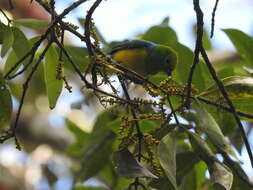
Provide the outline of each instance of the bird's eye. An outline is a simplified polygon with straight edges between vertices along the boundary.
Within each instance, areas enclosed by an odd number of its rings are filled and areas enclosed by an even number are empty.
[[[166,73],[170,76],[172,71],[171,64],[169,60],[170,59],[166,59],[165,63],[166,67]]]

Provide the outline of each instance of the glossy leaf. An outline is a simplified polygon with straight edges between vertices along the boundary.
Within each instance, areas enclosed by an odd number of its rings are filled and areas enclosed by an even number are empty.
[[[45,75],[44,75],[47,92],[48,99],[49,101],[49,105],[50,109],[53,109],[56,105],[58,98],[60,95],[62,90],[63,82],[63,81],[56,78],[57,74],[57,66],[59,61],[58,60],[58,55],[53,45],[48,50],[45,56],[45,63],[44,65]]]
[[[229,77],[222,79],[222,82],[224,86],[230,97],[235,99],[238,98],[253,98],[253,79],[252,77],[240,76],[233,76]],[[206,89],[205,91],[200,94],[200,96],[217,97],[215,98],[222,97],[221,93],[217,86],[215,84]]]
[[[159,161],[167,176],[170,181],[174,187],[176,189],[177,189],[176,172],[176,139],[175,134],[171,133],[167,135],[161,140],[161,141],[158,146],[158,153],[157,151]]]
[[[13,20],[13,24],[16,26],[22,26],[32,29],[39,30],[37,29],[42,29],[48,27],[49,24],[47,22],[42,20],[29,18],[24,18],[26,19],[17,19]]]
[[[224,159],[224,163],[225,163],[230,166],[233,166],[229,168],[233,171],[234,178],[233,176],[233,183],[232,190],[242,189],[245,190],[252,190],[253,185],[252,185],[251,181],[245,172],[239,164],[239,163],[234,161],[228,157]]]
[[[214,154],[206,142],[198,135],[194,133],[190,132],[188,132],[190,141],[193,149],[195,153],[197,153],[200,158],[208,164],[214,162],[212,161],[216,160],[215,154]]]
[[[4,69],[4,73],[7,73],[12,66],[13,66],[18,62],[19,58],[21,58],[26,52],[21,49],[22,47],[16,47],[11,50],[7,59],[5,63]],[[28,42],[25,40],[27,40],[20,32],[16,32],[20,34],[16,35],[21,37],[21,42],[24,42],[24,48],[29,48],[25,50],[28,51],[32,44],[33,45],[40,37],[41,36],[37,36],[28,40]],[[12,73],[12,74],[16,73],[16,72],[22,65],[23,64],[19,64],[16,68]],[[30,56],[24,60],[23,63],[27,61],[30,57]],[[17,56],[18,54],[19,56],[19,57]],[[36,55],[35,56],[36,58]]]
[[[12,47],[14,51],[18,58],[20,58],[24,56],[30,49],[30,45],[29,42],[23,32],[19,29],[15,27],[13,27],[14,40],[13,45]]]
[[[232,186],[233,182],[233,175],[231,171],[226,165],[218,163],[219,162],[214,162],[212,166],[209,169],[212,181],[214,186],[219,189],[230,190]]]
[[[12,102],[11,95],[5,83],[4,79],[0,76],[0,109],[0,130],[4,128],[7,125],[9,125],[12,113]]]
[[[218,150],[218,151],[229,154],[232,156],[234,156],[236,159],[236,156],[228,142],[226,140],[220,128],[213,117],[212,116],[199,102],[195,101],[194,107],[196,111],[196,117],[198,121],[198,125],[201,130],[207,135]]]
[[[208,166],[208,168],[211,174],[211,176],[213,183],[215,183],[221,185],[227,189],[225,190],[229,190],[231,188],[233,180],[233,176],[231,171],[225,165],[221,165],[218,161],[214,154],[203,139],[197,135],[191,132],[188,132],[188,133],[190,137],[191,144],[194,150],[200,157]]]
[[[253,41],[252,37],[251,37],[243,32],[239,30],[235,29],[225,29],[223,30],[230,39],[233,44],[237,50],[240,55],[248,61],[252,66],[253,62],[253,56],[252,52],[253,46]]]
[[[1,57],[4,57],[9,49],[10,49],[14,41],[14,37],[13,35],[12,28],[10,27],[4,27],[3,36],[3,43],[1,51]]]
[[[4,68],[4,73],[7,73],[17,62],[19,60],[14,51],[13,49],[9,54],[9,55],[5,63]],[[11,73],[15,73],[21,65],[20,63],[20,65]]]

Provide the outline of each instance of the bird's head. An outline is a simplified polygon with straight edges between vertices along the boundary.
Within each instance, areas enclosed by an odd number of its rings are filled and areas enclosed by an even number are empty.
[[[150,51],[147,62],[148,62],[147,66],[147,70],[149,74],[154,74],[158,72],[164,72],[168,74],[170,76],[172,72],[175,68],[178,61],[177,54],[173,49],[167,46],[163,45],[156,45],[158,46],[154,46]]]

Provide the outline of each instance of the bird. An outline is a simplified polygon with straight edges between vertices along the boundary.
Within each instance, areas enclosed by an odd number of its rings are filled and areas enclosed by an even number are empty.
[[[127,42],[114,46],[109,53],[113,60],[120,64],[127,69],[135,72],[143,77],[148,77],[155,74],[159,72],[165,72],[169,76],[171,76],[172,72],[175,68],[178,61],[178,57],[176,51],[170,47],[143,40],[132,40]]]

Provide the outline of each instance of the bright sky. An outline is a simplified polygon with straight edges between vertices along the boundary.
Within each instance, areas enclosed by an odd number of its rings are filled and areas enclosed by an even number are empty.
[[[186,0],[137,0],[107,0],[102,2],[95,12],[93,17],[96,24],[100,31],[108,41],[117,40],[132,39],[137,34],[146,31],[151,26],[160,23],[166,16],[170,16],[170,24],[177,32],[180,42],[190,47],[193,47],[193,41],[191,33],[191,27],[195,22],[195,13],[193,9],[192,1]],[[215,35],[213,40],[215,46],[223,49],[228,47],[231,48],[232,46],[228,39],[221,30],[223,28],[237,28],[249,34],[253,32],[251,29],[253,25],[253,16],[252,12],[253,8],[253,3],[248,0],[221,0],[219,3],[216,15],[216,22]],[[211,15],[215,0],[202,0],[201,3],[202,9],[205,15],[205,25],[206,29],[210,30]],[[72,12],[72,18],[78,16],[83,18],[87,10],[94,1],[89,1],[83,6]],[[61,9],[66,8],[66,0],[63,4],[59,2]],[[68,0],[69,3],[73,1]]]

